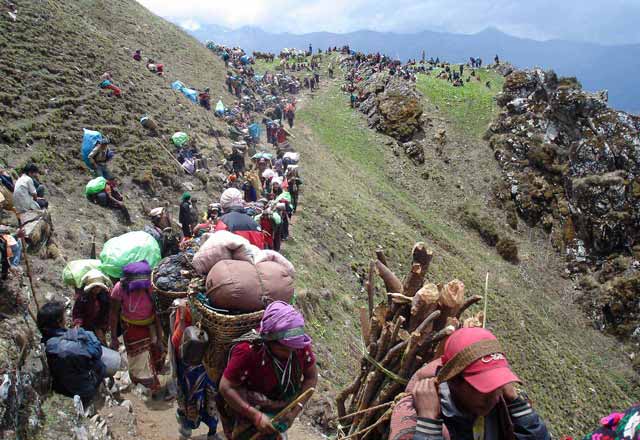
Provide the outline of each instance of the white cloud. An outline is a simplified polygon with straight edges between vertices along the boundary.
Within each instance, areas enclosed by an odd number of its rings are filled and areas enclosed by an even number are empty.
[[[413,32],[424,30],[435,30],[465,33],[472,33],[493,26],[522,37],[581,39],[609,43],[640,42],[640,29],[635,21],[640,14],[640,1],[636,0],[540,0],[398,0],[391,1],[357,0],[237,0],[227,1],[205,0],[137,0],[143,5],[157,14],[179,23],[215,24],[232,28],[250,25],[260,27],[267,31],[303,33],[317,31],[344,32],[365,29],[382,31]]]
[[[179,25],[183,28],[190,31],[196,31],[201,28],[201,25],[196,21],[192,19],[188,19],[181,21]]]

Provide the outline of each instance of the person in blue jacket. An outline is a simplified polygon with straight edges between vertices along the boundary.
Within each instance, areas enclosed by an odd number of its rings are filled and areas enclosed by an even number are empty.
[[[45,345],[45,350],[52,380],[53,391],[69,397],[79,396],[85,406],[91,402],[97,393],[101,383],[106,376],[106,367],[101,360],[102,354],[102,346],[94,333],[80,328],[66,329],[64,316],[65,310],[64,306],[61,302],[54,301],[45,303],[40,309],[37,316],[37,324],[42,336],[42,341]]]

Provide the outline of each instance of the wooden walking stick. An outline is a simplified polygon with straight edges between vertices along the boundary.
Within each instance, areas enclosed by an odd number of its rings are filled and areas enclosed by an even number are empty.
[[[273,425],[273,423],[277,422],[285,416],[300,403],[308,399],[315,392],[315,388],[309,388],[301,394],[294,400],[282,410],[273,417],[271,421]],[[250,440],[256,440],[260,438],[263,434],[259,432],[251,436]]]
[[[23,252],[22,254],[24,258],[25,264],[30,285],[31,292],[36,306],[36,311],[40,312],[39,311],[39,304],[37,299],[32,276],[29,260],[27,254],[27,249],[26,242],[24,238],[24,231],[19,232]],[[18,213],[14,207],[13,211],[17,218],[18,224],[19,229],[22,229],[22,222]],[[30,306],[27,304],[27,308]]]
[[[154,138],[153,139],[164,151],[168,153],[171,158],[178,166],[182,171],[186,173],[186,171],[182,166],[182,165],[174,156],[161,142]]]

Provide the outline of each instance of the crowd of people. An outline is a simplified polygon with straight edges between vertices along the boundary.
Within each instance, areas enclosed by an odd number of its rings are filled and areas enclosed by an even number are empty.
[[[169,364],[176,387],[178,431],[180,439],[188,439],[201,424],[208,426],[208,439],[216,439],[219,421],[228,439],[250,439],[257,431],[264,439],[278,438],[301,413],[306,402],[301,402],[275,424],[271,417],[318,382],[318,371],[310,337],[306,334],[304,316],[291,305],[278,300],[266,305],[258,330],[232,347],[220,381],[213,381],[203,363],[198,332],[186,300],[179,300],[171,311],[169,333],[162,326],[152,284],[152,267],[146,259],[125,264],[117,280],[94,268],[87,271],[75,287],[70,321],[63,302],[49,301],[38,310],[37,321],[46,350],[54,391],[70,397],[78,396],[84,404],[89,406],[110,374],[104,355],[124,344],[130,381],[159,396],[166,395],[167,382],[161,379]],[[192,195],[185,191],[180,200],[177,233],[167,207],[151,209],[144,230],[157,241],[162,258],[173,255],[206,235],[226,231],[242,237],[257,248],[280,251],[283,241],[290,239],[290,223],[298,207],[301,185],[299,155],[294,151],[284,121],[293,129],[297,101],[290,95],[298,92],[301,81],[285,72],[309,69],[313,74],[301,82],[312,91],[319,83],[319,57],[308,64],[283,60],[281,72],[256,75],[243,50],[214,47],[229,69],[227,87],[238,100],[215,115],[225,121],[237,141],[227,156],[228,177],[219,200],[206,206],[206,212],[200,212]],[[514,385],[520,381],[507,362],[506,355],[493,334],[482,328],[459,329],[447,339],[441,358],[418,371],[407,387],[410,398],[404,407],[401,400],[392,414],[392,439],[549,440],[548,430],[525,396]],[[48,209],[36,164],[27,164],[16,181],[8,169],[0,169],[0,204],[21,214]],[[105,179],[104,189],[91,195],[90,200],[104,206],[123,207],[117,188],[117,180],[107,164],[112,157],[109,138],[99,133],[93,137],[85,135],[88,145],[84,159],[95,178]],[[346,46],[339,51],[349,55],[347,76],[352,86],[360,81],[363,66],[414,81],[417,73],[432,70],[440,61],[401,63],[380,54],[355,54]],[[2,226],[0,243],[4,278],[19,266],[23,250],[20,232],[13,233]],[[602,425],[609,435],[594,433],[593,439],[616,438],[615,430],[620,426],[629,431],[622,414],[615,415]],[[101,79],[100,87],[124,97],[108,72]],[[262,124],[275,153],[259,149]],[[211,110],[208,87],[199,94],[198,103],[207,111]],[[147,69],[158,75],[164,74],[164,66],[149,59]],[[458,81],[465,70],[460,64],[456,79],[447,64],[443,69]],[[482,61],[471,58],[470,68],[481,68]],[[139,49],[132,55],[135,61],[143,60]],[[633,429],[629,439],[637,437],[637,422]],[[357,102],[351,88],[351,104]]]
[[[153,398],[176,397],[178,404],[179,437],[184,440],[202,423],[209,427],[209,438],[216,438],[217,426],[222,414],[228,422],[223,427],[228,438],[243,438],[258,431],[270,435],[278,434],[269,417],[301,392],[316,385],[317,373],[310,338],[304,334],[304,318],[292,305],[276,301],[266,308],[260,330],[255,339],[239,344],[232,351],[221,382],[212,381],[200,359],[185,359],[184,336],[194,324],[189,308],[184,301],[173,308],[169,333],[161,326],[160,311],[154,296],[151,277],[153,268],[145,259],[124,264],[119,277],[107,276],[97,268],[91,268],[75,283],[70,317],[63,302],[50,300],[39,308],[36,319],[45,345],[54,391],[70,397],[78,396],[85,406],[90,405],[113,374],[108,359],[124,345],[129,377],[133,385],[144,387]],[[144,231],[156,241],[162,257],[169,257],[219,231],[227,231],[247,239],[257,248],[279,251],[284,241],[290,239],[290,222],[297,208],[302,180],[299,175],[299,155],[290,143],[290,129],[294,127],[297,94],[303,81],[286,72],[310,71],[316,87],[319,81],[319,59],[283,65],[281,72],[256,75],[244,52],[224,51],[220,54],[228,69],[227,88],[237,99],[230,107],[215,108],[215,116],[227,123],[233,144],[224,164],[229,172],[220,200],[207,204],[205,213],[199,211],[195,199],[187,191],[181,197],[177,225],[172,219],[167,206],[151,209]],[[118,186],[117,170],[112,170],[113,144],[108,135],[85,129],[81,151],[83,160],[94,178],[87,185],[86,195],[89,201],[105,207],[126,211]],[[28,163],[17,180],[9,169],[2,169],[0,175],[0,204],[19,213],[46,210],[45,187],[39,182],[39,166]],[[14,270],[18,276],[23,250],[19,232],[2,226],[1,244],[4,279]],[[172,138],[175,159],[189,172],[188,162],[201,157],[195,142],[183,133],[176,133]],[[108,71],[100,79],[99,88],[119,99],[127,99]],[[206,111],[212,111],[209,87],[198,93],[197,103]],[[165,66],[149,59],[145,67],[154,74],[166,75]],[[302,407],[296,407],[279,426],[289,426],[300,412]],[[146,116],[140,123],[150,129],[153,121]],[[135,61],[142,62],[141,49],[131,55]],[[163,377],[171,364],[172,381]],[[272,146],[274,153],[269,152],[263,141]],[[176,384],[174,393],[168,382]]]

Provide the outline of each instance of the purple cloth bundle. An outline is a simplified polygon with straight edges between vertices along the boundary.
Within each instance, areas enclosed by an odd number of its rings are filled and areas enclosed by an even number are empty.
[[[150,278],[152,269],[146,260],[128,264],[123,267],[123,272],[124,274],[122,280],[125,281],[127,291],[132,291],[141,289],[146,290],[151,289],[151,282]]]

